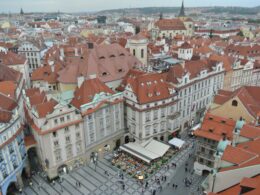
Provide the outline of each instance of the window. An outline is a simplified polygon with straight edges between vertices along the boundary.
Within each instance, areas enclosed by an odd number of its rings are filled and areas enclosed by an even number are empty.
[[[71,146],[67,146],[66,149],[66,154],[68,159],[72,157],[73,156],[72,151],[72,147]]]
[[[67,115],[67,120],[70,120],[70,115]]]
[[[66,143],[70,143],[70,136],[67,136],[65,137]]]
[[[76,124],[75,127],[77,130],[79,128],[79,124]]]
[[[57,125],[58,121],[59,120],[55,119],[54,120],[55,125]]]
[[[53,134],[53,137],[57,137],[57,133],[55,132],[51,133]]]
[[[150,121],[150,111],[149,111],[145,113],[146,122]]]
[[[80,132],[77,132],[76,135],[77,138],[80,138]]]
[[[9,152],[11,155],[14,151],[13,147],[10,143],[10,145],[8,145]]]
[[[133,49],[133,50],[133,54],[135,57],[136,53],[135,49]]]
[[[57,139],[55,142],[54,140],[54,145],[55,147],[59,146],[59,143]]]
[[[4,161],[3,155],[1,150],[0,152],[0,162]]]
[[[144,49],[141,49],[141,58],[144,58]]]
[[[235,100],[232,101],[232,106],[237,107],[238,106],[238,102]]]
[[[154,118],[155,120],[158,119],[158,110],[154,110]]]
[[[60,120],[60,122],[64,122],[64,117],[61,117]]]
[[[8,176],[6,166],[4,164],[1,166],[1,170],[3,178],[6,178]]]
[[[61,152],[62,151],[58,150],[56,151],[55,152],[55,157],[57,162],[61,161]]]
[[[65,133],[68,133],[69,131],[69,127],[65,127],[64,129]]]

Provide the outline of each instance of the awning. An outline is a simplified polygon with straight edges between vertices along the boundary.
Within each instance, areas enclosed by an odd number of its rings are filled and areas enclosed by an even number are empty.
[[[131,142],[123,145],[124,146],[120,146],[120,149],[142,160],[148,163],[149,163],[153,160],[161,157],[166,153],[169,148],[169,146],[158,141],[154,140],[151,140],[142,144],[135,143]]]
[[[177,138],[172,138],[174,139],[171,139],[168,143],[176,147],[181,148],[185,142],[185,141],[182,140]]]
[[[199,124],[198,124],[191,128],[192,131],[194,131],[200,128],[201,126],[200,122]]]

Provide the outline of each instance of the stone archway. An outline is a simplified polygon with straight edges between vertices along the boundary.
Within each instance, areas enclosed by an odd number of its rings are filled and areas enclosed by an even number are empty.
[[[210,171],[205,169],[205,170],[202,171],[202,176],[206,176],[209,175]]]
[[[19,189],[18,190],[15,182],[11,182],[8,186],[7,188],[6,195],[13,195],[17,193],[18,193]]]
[[[40,163],[39,162],[37,154],[36,147],[30,147],[27,151],[29,166],[30,164],[30,171],[36,172],[40,171],[41,167]]]
[[[125,144],[129,143],[130,139],[128,135],[126,136],[125,137]]]
[[[160,137],[160,141],[164,141],[164,136],[163,135]]]

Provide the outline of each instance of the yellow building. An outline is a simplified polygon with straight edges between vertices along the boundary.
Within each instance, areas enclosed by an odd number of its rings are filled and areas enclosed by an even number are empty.
[[[251,123],[256,124],[260,110],[260,87],[250,86],[246,86],[240,88],[233,92],[229,91],[220,90],[218,94],[216,95],[213,103],[210,108],[210,113],[215,114],[213,115],[221,116],[226,118],[230,118],[234,120],[239,120],[241,116],[247,123]]]

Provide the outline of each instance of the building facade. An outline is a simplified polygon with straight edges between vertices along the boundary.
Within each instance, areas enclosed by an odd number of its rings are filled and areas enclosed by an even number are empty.
[[[27,164],[27,157],[25,145],[24,140],[24,127],[23,104],[21,94],[24,87],[24,80],[21,73],[2,65],[0,67],[0,134],[0,179],[1,193],[4,195],[11,189],[12,184],[15,184],[16,188],[18,189],[23,187],[23,184],[21,176],[23,171]]]

